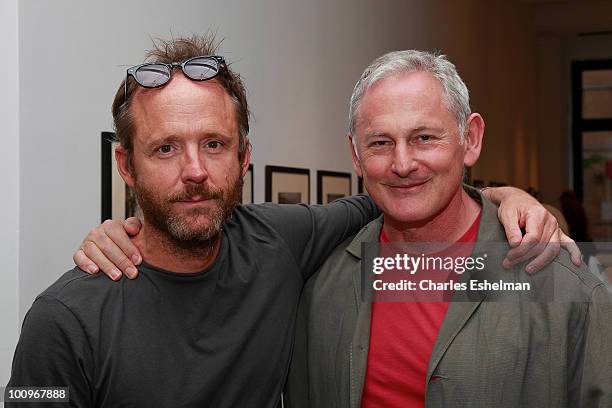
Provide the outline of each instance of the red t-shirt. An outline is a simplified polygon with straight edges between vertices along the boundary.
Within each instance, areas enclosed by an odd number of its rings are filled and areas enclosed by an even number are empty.
[[[370,342],[367,369],[362,399],[362,408],[393,407],[424,407],[426,380],[429,361],[437,335],[448,309],[449,303],[444,301],[432,302],[411,302],[372,302]],[[473,224],[457,242],[468,243],[475,243],[480,220],[480,213]],[[459,253],[453,251],[453,256],[470,256],[474,245],[462,245]],[[385,234],[381,232],[380,243],[389,242]]]

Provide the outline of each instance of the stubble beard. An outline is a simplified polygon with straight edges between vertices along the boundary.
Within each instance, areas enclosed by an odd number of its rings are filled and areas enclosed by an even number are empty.
[[[230,182],[227,189],[214,188],[204,184],[189,184],[180,192],[163,197],[152,189],[146,187],[136,181],[134,188],[136,197],[146,223],[153,227],[170,246],[174,246],[181,251],[196,252],[201,256],[204,252],[212,250],[219,237],[224,222],[232,213],[241,200],[243,180],[239,173],[237,178]],[[192,208],[178,212],[174,203],[197,196],[207,200],[215,200],[217,205],[210,207],[200,207]]]

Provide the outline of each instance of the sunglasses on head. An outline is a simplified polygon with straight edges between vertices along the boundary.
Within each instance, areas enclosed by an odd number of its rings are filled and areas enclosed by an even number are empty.
[[[124,85],[125,97],[127,101],[127,85],[128,79],[131,75],[139,85],[146,88],[156,88],[165,85],[171,78],[173,68],[180,67],[185,76],[193,80],[200,81],[209,80],[217,76],[221,69],[225,64],[224,58],[219,56],[198,56],[187,60],[182,63],[173,63],[169,64],[163,63],[147,63],[135,66],[127,69],[126,78]]]

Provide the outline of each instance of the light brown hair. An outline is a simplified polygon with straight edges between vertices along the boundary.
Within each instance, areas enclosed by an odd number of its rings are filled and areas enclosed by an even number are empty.
[[[177,62],[181,63],[188,59],[199,56],[215,55],[220,44],[210,32],[204,35],[193,35],[189,37],[181,37],[168,40],[158,39],[153,41],[153,48],[145,53],[145,62],[173,63]],[[132,99],[139,86],[133,79],[126,78],[122,82],[116,93],[112,107],[112,112],[117,140],[126,151],[130,168],[132,168],[133,141],[134,125],[130,108]],[[221,84],[233,101],[236,113],[239,137],[239,144],[238,157],[241,162],[244,158],[248,144],[247,137],[249,130],[249,118],[250,114],[246,97],[246,90],[239,74],[232,71],[226,64],[214,79]],[[125,83],[127,79],[127,97],[125,91]]]

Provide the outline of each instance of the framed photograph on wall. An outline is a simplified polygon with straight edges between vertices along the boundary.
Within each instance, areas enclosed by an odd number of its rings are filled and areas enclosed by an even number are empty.
[[[124,219],[133,216],[137,213],[137,204],[134,196],[130,188],[126,185],[118,172],[115,158],[115,149],[118,144],[116,141],[114,132],[101,132],[101,221],[108,219]]]
[[[266,175],[265,198],[266,202],[271,202],[281,204],[294,204],[301,203],[310,204],[310,170],[306,169],[275,166],[265,166]]]
[[[253,165],[252,162],[249,166],[248,170],[244,177],[244,181],[242,191],[242,204],[252,204],[254,201],[254,180]]]
[[[349,173],[336,172],[319,170],[317,173],[317,204],[326,204],[340,198],[351,196],[351,174]]]

